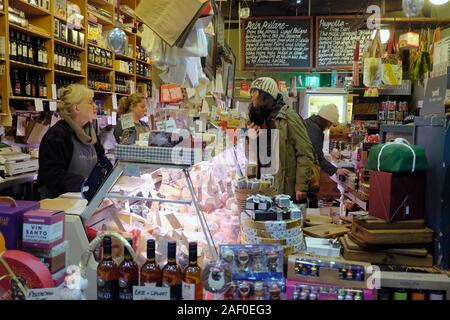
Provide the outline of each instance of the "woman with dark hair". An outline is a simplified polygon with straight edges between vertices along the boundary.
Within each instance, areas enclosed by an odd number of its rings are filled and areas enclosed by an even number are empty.
[[[263,77],[255,80],[251,86],[251,102],[249,110],[249,140],[257,140],[258,159],[260,170],[267,164],[259,162],[261,154],[266,154],[271,160],[270,167],[274,169],[272,173],[275,177],[275,186],[278,193],[290,195],[295,200],[299,202],[305,201],[312,184],[317,184],[318,181],[313,181],[313,165],[315,161],[315,156],[312,145],[308,136],[304,120],[294,110],[284,103],[283,98],[278,89],[276,82],[271,78]],[[267,152],[260,150],[261,140],[267,131]],[[274,145],[275,149],[271,150]]]

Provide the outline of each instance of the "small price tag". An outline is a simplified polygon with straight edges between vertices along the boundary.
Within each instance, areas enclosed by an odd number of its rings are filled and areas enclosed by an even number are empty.
[[[57,109],[57,103],[55,101],[51,101],[49,104],[49,110],[52,111],[56,111]]]
[[[52,92],[52,98],[53,100],[57,100],[58,99],[57,94],[57,88],[56,84],[52,84],[51,86]]]
[[[111,121],[113,123],[110,123],[114,126],[118,125],[117,124],[117,112],[115,111],[113,111],[111,117],[112,118]]]
[[[46,288],[44,289],[31,289],[27,291],[26,300],[60,300],[60,290],[57,288]]]
[[[112,125],[112,118],[113,117],[109,116],[107,118],[107,123],[108,125]]]
[[[34,99],[35,106],[35,110],[39,112],[44,111],[43,102],[43,100],[41,99]]]
[[[212,106],[211,109],[211,121],[215,121],[217,116],[217,108],[216,106]]]
[[[138,165],[127,165],[125,169],[124,175],[126,176],[133,177],[140,177],[140,170]]]
[[[167,132],[171,132],[175,130],[176,130],[176,124],[174,120],[174,119],[171,118],[165,121],[165,128]]]
[[[149,139],[151,132],[147,132],[145,133],[141,133],[139,136],[139,140],[142,144],[143,145],[144,145],[148,146]]]
[[[133,289],[133,300],[170,300],[170,287],[166,287],[146,286],[134,286]]]
[[[117,94],[114,93],[112,96],[112,104],[113,110],[117,111],[118,109]]]
[[[133,117],[132,113],[128,113],[123,115],[122,115],[120,120],[121,120],[122,129],[124,130],[130,128],[132,128],[134,125]]]

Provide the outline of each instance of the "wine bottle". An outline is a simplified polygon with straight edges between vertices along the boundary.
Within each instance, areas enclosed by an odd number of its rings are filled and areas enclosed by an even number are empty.
[[[128,249],[125,246],[124,251],[124,259],[119,267],[119,300],[133,300],[133,287],[138,285],[139,274],[139,270],[137,265]],[[132,247],[132,240],[128,238],[128,242]]]
[[[170,294],[171,300],[181,300],[182,296],[181,295],[182,273],[180,266],[176,262],[176,242],[171,240],[168,244],[168,248],[167,255],[168,259],[167,264],[163,267],[162,272],[162,287],[170,287]]]
[[[103,240],[103,255],[102,259],[98,265],[97,270],[97,300],[116,300],[118,297],[118,281],[119,275],[118,266],[112,258],[112,242],[110,237],[105,237]]]
[[[24,95],[30,97],[32,94],[32,88],[31,90],[32,85],[29,77],[29,73],[27,72],[25,72],[25,79],[24,86],[25,90]]]
[[[156,261],[155,254],[155,240],[149,239],[147,242],[147,260],[141,268],[140,283],[142,285],[147,285],[156,286],[160,287],[162,283],[162,275],[160,267]]]
[[[201,280],[201,269],[198,265],[197,260],[197,242],[189,242],[189,264],[185,269],[183,273],[182,282],[182,294],[183,300],[203,300],[203,288]]]

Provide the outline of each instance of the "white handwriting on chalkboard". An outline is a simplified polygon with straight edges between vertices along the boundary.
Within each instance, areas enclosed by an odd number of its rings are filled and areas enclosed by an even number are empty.
[[[245,65],[252,67],[310,67],[310,31],[309,27],[304,27],[294,23],[290,24],[277,20],[273,21],[249,21],[245,29]]]
[[[318,67],[351,66],[353,63],[354,50],[356,41],[359,37],[361,43],[365,43],[370,36],[372,32],[371,30],[363,30],[353,31],[351,27],[352,19],[335,19],[331,20],[327,19],[319,19],[319,38],[317,52],[318,57],[317,62]],[[362,53],[364,46],[360,46],[360,54]]]

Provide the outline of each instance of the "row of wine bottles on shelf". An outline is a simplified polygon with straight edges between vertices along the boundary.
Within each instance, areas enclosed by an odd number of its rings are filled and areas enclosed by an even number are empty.
[[[134,81],[130,80],[127,80],[123,77],[119,76],[115,76],[115,91],[116,93],[129,94],[131,93],[131,86],[134,86]]]
[[[144,77],[149,78],[151,77],[151,72],[150,68],[146,65],[139,62],[136,62],[136,74]]]
[[[93,90],[100,91],[110,92],[112,91],[112,87],[110,79],[108,75],[94,72],[89,72],[88,75],[88,87]]]
[[[56,70],[77,74],[81,74],[81,58],[79,52],[73,49],[58,45],[55,45],[54,62]]]
[[[94,64],[105,67],[112,68],[113,64],[113,61],[112,52],[96,47],[92,46],[88,46],[88,62]]]
[[[39,39],[33,39],[28,35],[19,32],[14,30],[10,30],[10,59],[15,61],[42,66],[47,66],[48,62],[48,52],[44,45],[43,40]]]
[[[155,242],[152,238],[147,241],[147,259],[140,269],[140,278],[139,275],[139,268],[137,264],[133,259],[129,251],[125,247],[124,254],[124,261],[118,266],[112,257],[112,242],[110,237],[103,238],[103,256],[97,268],[97,300],[133,300],[133,286],[145,286],[170,287],[170,300],[203,300],[203,287],[201,281],[201,269],[197,263],[197,242],[189,242],[189,263],[183,271],[176,261],[176,242],[172,241],[168,242],[167,253],[167,262],[161,270],[155,256]],[[132,239],[127,241],[132,245]]]
[[[146,49],[140,46],[137,46],[136,49],[136,59],[139,60],[147,62],[149,62],[149,58],[150,58],[148,54]]]
[[[39,74],[35,74],[31,76],[28,71],[20,71],[16,69],[11,71],[11,82],[14,96],[36,97],[39,98],[47,98],[47,85],[44,76]]]
[[[75,83],[76,81],[73,79],[68,78],[64,77],[58,77],[57,75],[56,79],[57,97],[59,100],[61,97],[61,91],[63,88]]]

